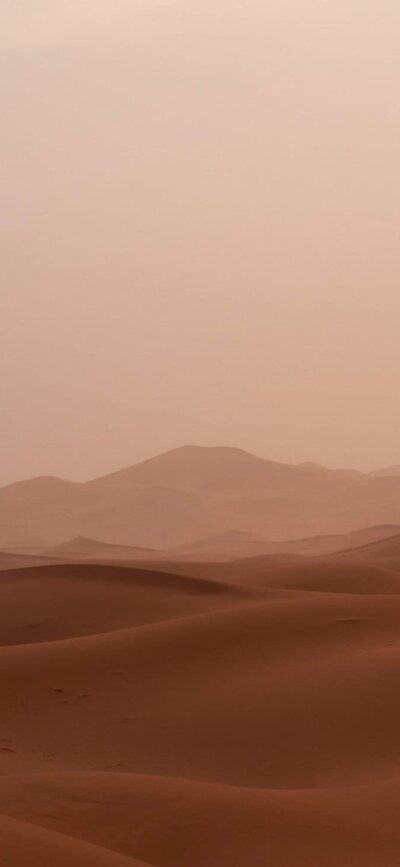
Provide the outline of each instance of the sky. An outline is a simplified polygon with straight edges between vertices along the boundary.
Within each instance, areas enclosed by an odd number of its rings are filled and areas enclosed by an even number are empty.
[[[1,196],[0,245],[2,274],[0,294],[1,410],[0,484],[45,473],[84,480],[183,444],[234,445],[275,460],[371,469],[400,461],[400,286],[399,49],[400,8],[397,1],[342,0],[201,0],[69,0],[2,0],[0,11]]]

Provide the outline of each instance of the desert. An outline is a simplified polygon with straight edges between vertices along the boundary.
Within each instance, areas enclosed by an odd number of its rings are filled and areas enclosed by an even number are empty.
[[[0,809],[5,863],[11,867],[24,864],[144,864],[150,867],[202,867],[206,864],[250,867],[272,863],[284,867],[397,864],[400,842],[397,819],[400,791],[398,740],[400,716],[397,682],[399,676],[400,568],[398,525],[392,523],[279,542],[237,528],[197,539],[197,514],[186,515],[185,536],[192,529],[192,543],[145,549],[124,543],[84,537],[93,494],[74,495],[65,514],[65,486],[39,482],[23,486],[28,495],[11,495],[16,515],[37,508],[40,526],[34,547],[24,546],[0,553],[0,679],[2,699],[0,738]],[[243,455],[235,468],[235,452],[199,450],[203,502],[220,500],[235,488],[235,503],[255,490],[260,502],[265,502],[269,476],[243,479]],[[192,451],[180,450],[156,459],[153,466],[121,474],[124,485],[112,483],[112,499],[120,488],[129,515],[132,490],[146,490],[149,503],[167,480],[175,491],[199,491],[196,467],[180,476],[182,456],[189,463]],[[159,515],[153,540],[160,546],[171,525]],[[309,487],[309,478],[292,469],[296,486]],[[335,526],[331,511],[322,518],[325,532]],[[47,492],[51,486],[51,519],[46,530]],[[285,479],[281,496],[292,497],[292,479],[288,492]],[[71,525],[82,532],[68,539]],[[10,490],[2,489],[0,499],[10,498]],[[225,475],[226,456],[233,475]],[[215,472],[216,458],[222,461],[219,475]]]
[[[65,0],[0,0],[0,263],[0,867],[400,867],[400,355],[399,0]]]

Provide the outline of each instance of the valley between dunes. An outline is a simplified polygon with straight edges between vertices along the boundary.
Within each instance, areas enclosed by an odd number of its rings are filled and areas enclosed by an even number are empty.
[[[0,553],[0,863],[8,867],[48,867],[74,865],[169,867],[394,867],[400,863],[400,694],[400,537],[397,526],[382,524],[341,533],[276,544],[257,541],[238,531],[212,535],[169,550],[151,551],[79,537],[51,547],[27,546]]]

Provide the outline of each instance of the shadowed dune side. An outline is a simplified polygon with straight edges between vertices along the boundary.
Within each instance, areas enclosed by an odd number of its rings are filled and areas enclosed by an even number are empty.
[[[318,592],[360,594],[381,595],[392,594],[400,594],[400,574],[394,574],[378,565],[365,565],[357,562],[343,565],[327,561],[319,560],[315,562],[309,562],[277,566],[272,575],[259,578],[260,582],[253,582],[259,586],[282,587],[280,588]]]
[[[123,628],[177,618],[210,610],[243,604],[245,600],[251,601],[255,593],[208,580],[202,580],[191,577],[126,568],[85,564],[52,565],[0,572],[0,645],[27,644],[44,641],[50,641],[117,630]]]
[[[355,561],[388,564],[390,568],[398,568],[400,572],[400,533],[388,538],[373,541],[368,544],[353,546],[347,549],[337,552],[336,556],[337,560]]]
[[[47,830],[0,815],[1,860],[5,867],[57,867],[108,867],[152,867],[139,861],[82,841],[72,839],[64,835]]]
[[[383,595],[400,593],[400,563],[398,572],[391,568],[385,567],[385,562],[356,560],[334,556],[327,558],[308,557],[292,554],[284,554],[245,558],[227,562],[215,561],[185,561],[173,560],[155,561],[151,564],[151,568],[195,577],[202,580],[210,580],[248,589],[270,590],[275,589],[309,592],[317,592]],[[140,561],[140,566],[146,570],[150,568],[146,561]]]
[[[27,553],[26,554],[10,552],[0,551],[0,573],[8,571],[29,568],[37,566],[45,566],[58,561],[56,559],[46,555],[38,555]]]
[[[396,780],[375,785],[348,789],[280,791],[237,788],[166,778],[99,772],[73,773],[48,771],[0,779],[0,809],[18,818],[96,845],[140,859],[157,867],[201,867],[210,864],[220,867],[264,867],[269,863],[283,867],[322,865],[326,867],[378,867],[397,867],[400,842],[398,815],[400,804],[400,781]]]

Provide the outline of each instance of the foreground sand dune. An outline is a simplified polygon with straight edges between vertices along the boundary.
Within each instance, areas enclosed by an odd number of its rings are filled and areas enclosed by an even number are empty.
[[[0,648],[0,682],[3,696],[2,733],[15,755],[28,761],[45,759],[76,767],[113,768],[249,786],[302,787],[346,784],[400,774],[398,743],[400,704],[397,687],[400,670],[398,635],[400,598],[311,593],[255,602],[238,607],[98,635]]]
[[[334,867],[350,864],[356,867],[392,867],[397,864],[400,840],[397,817],[400,806],[400,780],[378,785],[344,789],[280,791],[237,788],[164,778],[111,773],[42,773],[8,779],[6,787],[0,779],[0,809],[38,826],[121,853],[164,867],[202,867],[209,864],[263,867],[270,863],[284,867],[300,864]]]
[[[130,626],[135,626],[232,605],[242,604],[245,598],[252,599],[251,591],[210,580],[202,580],[189,576],[150,572],[132,568],[119,568],[112,566],[46,564],[42,566],[2,572],[0,584],[0,645],[27,644],[111,631]]]
[[[285,555],[221,562],[143,564],[52,562],[21,569],[19,561],[0,574],[0,829],[6,866],[143,864],[147,867],[309,867],[394,867],[399,864],[400,753],[398,748],[400,725],[400,575],[381,564]]]
[[[60,834],[45,830],[34,825],[15,821],[8,817],[0,816],[1,857],[2,863],[8,867],[20,867],[24,865],[31,867],[69,867],[73,865],[80,867],[151,867],[142,862],[96,846]]]

